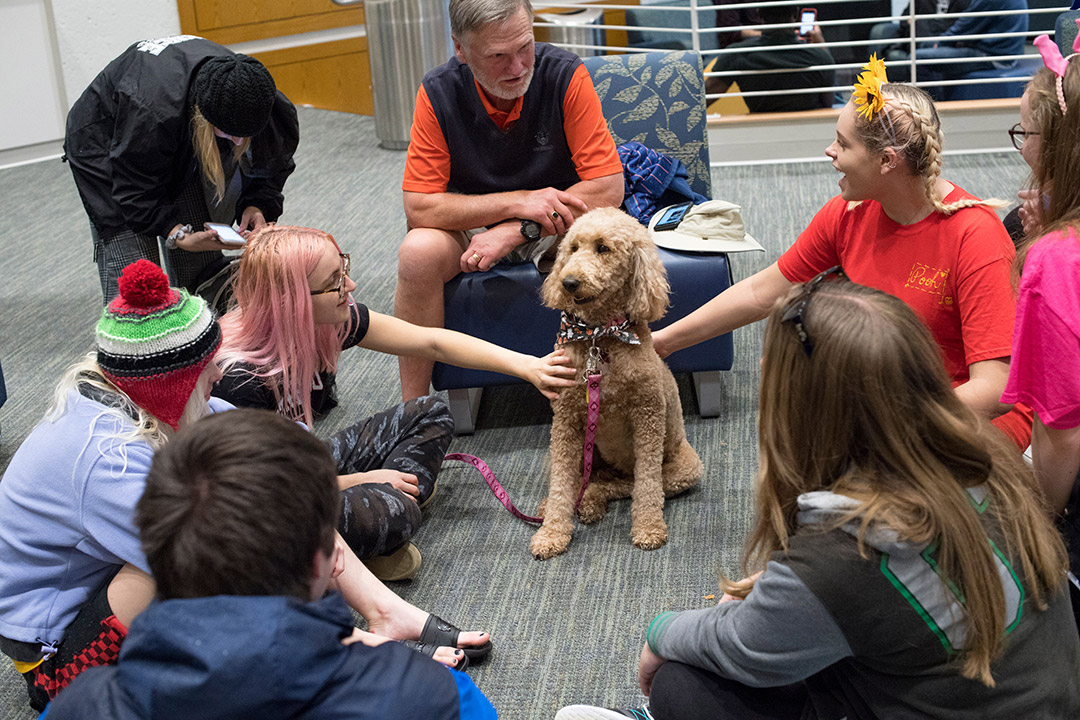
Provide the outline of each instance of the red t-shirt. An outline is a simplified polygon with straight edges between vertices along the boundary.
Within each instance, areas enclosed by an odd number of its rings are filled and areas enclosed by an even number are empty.
[[[947,371],[956,386],[969,379],[968,366],[976,362],[1009,357],[1016,307],[1015,296],[1010,283],[1010,267],[1016,251],[1002,223],[991,209],[983,207],[964,208],[948,216],[936,212],[912,225],[900,225],[888,217],[876,201],[865,201],[852,208],[839,195],[826,203],[792,247],[779,258],[778,267],[790,282],[805,282],[824,270],[839,264],[852,281],[885,291],[903,300],[927,326],[941,349]],[[1030,442],[1031,409],[1019,406],[993,422],[1023,448]],[[946,204],[974,196],[956,186],[945,199]]]
[[[580,180],[590,180],[622,172],[622,166],[602,112],[600,102],[585,65],[579,65],[572,76],[563,101],[564,133]],[[425,89],[421,83],[417,95],[402,189],[409,192],[441,193],[446,191],[450,175],[450,156],[447,144]],[[476,90],[488,114],[500,129],[505,130],[520,116],[523,98],[518,98],[510,112],[501,112],[491,104],[477,83]]]

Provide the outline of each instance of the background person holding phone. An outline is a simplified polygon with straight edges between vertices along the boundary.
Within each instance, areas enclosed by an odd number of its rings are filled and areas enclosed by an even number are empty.
[[[217,233],[203,227],[208,220],[250,231],[278,218],[282,212],[284,183],[295,167],[293,156],[300,134],[294,106],[276,87],[270,74],[260,62],[199,37],[180,35],[135,43],[105,68],[77,100],[68,115],[64,149],[90,222],[105,304],[116,295],[118,278],[123,267],[141,258],[160,264],[158,239],[165,239],[167,267],[174,283],[191,290],[204,269],[220,261],[220,250],[238,245],[222,242]]]
[[[808,88],[806,93],[745,96],[744,100],[751,113],[797,111],[831,107],[834,100],[833,92],[810,89],[833,86],[835,79],[834,70],[805,70],[810,67],[832,65],[834,61],[828,49],[821,45],[824,41],[820,28],[815,25],[816,11],[808,8],[801,14],[798,4],[759,8],[762,21],[766,26],[802,22],[800,27],[764,28],[760,36],[748,38],[728,46],[732,50],[746,48],[748,52],[735,52],[719,55],[713,70],[719,72],[739,72],[744,74],[707,78],[706,89],[707,94],[727,92],[733,82],[737,82],[741,91],[772,91]],[[790,69],[791,72],[752,74],[756,71]],[[758,50],[772,46],[776,48]]]

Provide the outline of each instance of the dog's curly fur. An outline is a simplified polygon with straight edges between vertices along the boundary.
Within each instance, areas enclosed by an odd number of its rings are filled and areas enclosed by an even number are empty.
[[[632,496],[632,541],[639,549],[657,549],[667,541],[668,534],[663,515],[664,499],[695,486],[703,473],[703,464],[687,442],[676,384],[672,374],[654,350],[648,323],[662,317],[668,306],[669,287],[662,263],[648,233],[637,221],[617,209],[596,209],[578,218],[560,244],[554,266],[541,288],[545,305],[574,314],[591,325],[600,326],[622,315],[629,317],[642,344],[634,346],[609,337],[596,342],[605,355],[593,474],[577,514],[585,524],[600,521],[610,500]],[[583,469],[583,447],[587,414],[585,385],[564,390],[555,402],[550,445],[551,467],[549,494],[543,505],[544,523],[531,540],[531,552],[538,559],[548,559],[566,550],[573,532],[574,504],[579,493]],[[590,343],[580,340],[564,346],[579,372],[585,369]]]

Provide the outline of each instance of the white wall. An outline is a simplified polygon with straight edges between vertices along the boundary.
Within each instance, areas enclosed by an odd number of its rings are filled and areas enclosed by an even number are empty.
[[[60,54],[63,84],[67,91],[68,105],[72,104],[100,70],[127,47],[138,40],[180,34],[180,23],[176,0],[46,0],[52,5],[55,30]]]
[[[18,42],[0,43],[0,95],[4,100],[0,107],[0,166],[59,154],[68,109],[100,70],[126,47],[137,40],[180,33],[179,16],[175,0],[0,0],[0,24],[6,37],[18,38]]]

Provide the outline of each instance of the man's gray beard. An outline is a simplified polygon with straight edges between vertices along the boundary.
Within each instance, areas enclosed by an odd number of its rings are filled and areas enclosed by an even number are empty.
[[[525,94],[530,86],[533,75],[533,68],[530,68],[524,89],[517,93],[512,93],[500,91],[497,86],[489,83],[487,77],[480,74],[473,70],[475,77],[483,89],[489,94],[494,97],[505,100],[515,100]]]

